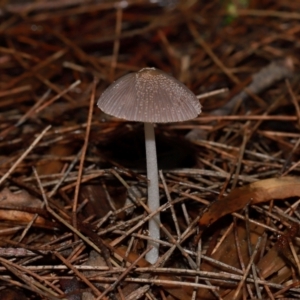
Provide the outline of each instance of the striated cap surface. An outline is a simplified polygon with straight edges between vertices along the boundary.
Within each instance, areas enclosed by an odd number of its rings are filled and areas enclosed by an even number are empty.
[[[135,73],[130,73],[120,78],[110,85],[103,93],[99,99],[97,104],[100,109],[106,113],[113,116],[131,121],[147,122],[152,123],[161,123],[185,121],[197,117],[201,112],[201,105],[195,95],[183,84],[171,76],[158,69],[152,68],[145,68]]]

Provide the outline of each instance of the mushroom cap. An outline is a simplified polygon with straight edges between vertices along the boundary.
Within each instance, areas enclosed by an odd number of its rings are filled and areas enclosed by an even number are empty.
[[[147,122],[152,123],[162,123],[183,121],[195,118],[201,113],[201,106],[199,101],[193,93],[183,84],[171,76],[158,69],[152,68],[144,68],[139,71],[134,73],[130,73],[120,78],[110,85],[103,93],[99,99],[97,104],[100,109],[106,113],[113,116],[131,121]]]

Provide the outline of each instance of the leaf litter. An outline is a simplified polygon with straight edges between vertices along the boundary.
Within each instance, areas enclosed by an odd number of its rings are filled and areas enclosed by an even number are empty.
[[[77,1],[47,1],[5,2],[0,9],[0,64],[1,70],[0,93],[0,295],[10,299],[70,299],[299,299],[300,288],[299,237],[299,120],[300,116],[298,74],[299,4],[264,1],[233,2],[227,5],[219,0],[209,3],[201,1]],[[156,67],[180,80],[200,97],[204,112],[197,118],[188,122],[156,125],[160,174],[161,222],[160,259],[152,266],[144,258],[148,237],[147,222],[156,212],[150,212],[146,205],[147,185],[145,174],[145,158],[141,125],[109,117],[95,107],[96,101],[108,85],[126,73],[140,70],[145,67]]]

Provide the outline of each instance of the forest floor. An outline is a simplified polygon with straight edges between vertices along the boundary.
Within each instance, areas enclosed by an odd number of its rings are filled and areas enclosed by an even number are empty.
[[[199,300],[227,299],[300,299],[300,176],[299,150],[300,138],[300,90],[299,79],[300,27],[300,1],[282,0],[216,1],[176,0],[125,0],[121,1],[73,0],[2,1],[0,6],[0,299],[126,299]],[[175,77],[197,95],[202,105],[202,114],[188,122],[155,124],[159,170],[161,233],[159,259],[154,265],[147,262],[148,220],[158,213],[149,211],[147,204],[147,183],[143,124],[119,119],[105,114],[95,105],[101,94],[113,81],[130,72],[135,72],[145,67],[155,67]]]

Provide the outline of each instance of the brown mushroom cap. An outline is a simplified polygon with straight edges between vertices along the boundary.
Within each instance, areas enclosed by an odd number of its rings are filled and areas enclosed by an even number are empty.
[[[134,121],[154,123],[162,123],[183,121],[195,118],[201,113],[201,105],[195,95],[184,85],[176,79],[160,70],[153,68],[145,68],[135,73],[130,73],[120,78],[110,85],[103,93],[97,103],[98,107],[107,114],[123,119]]]

